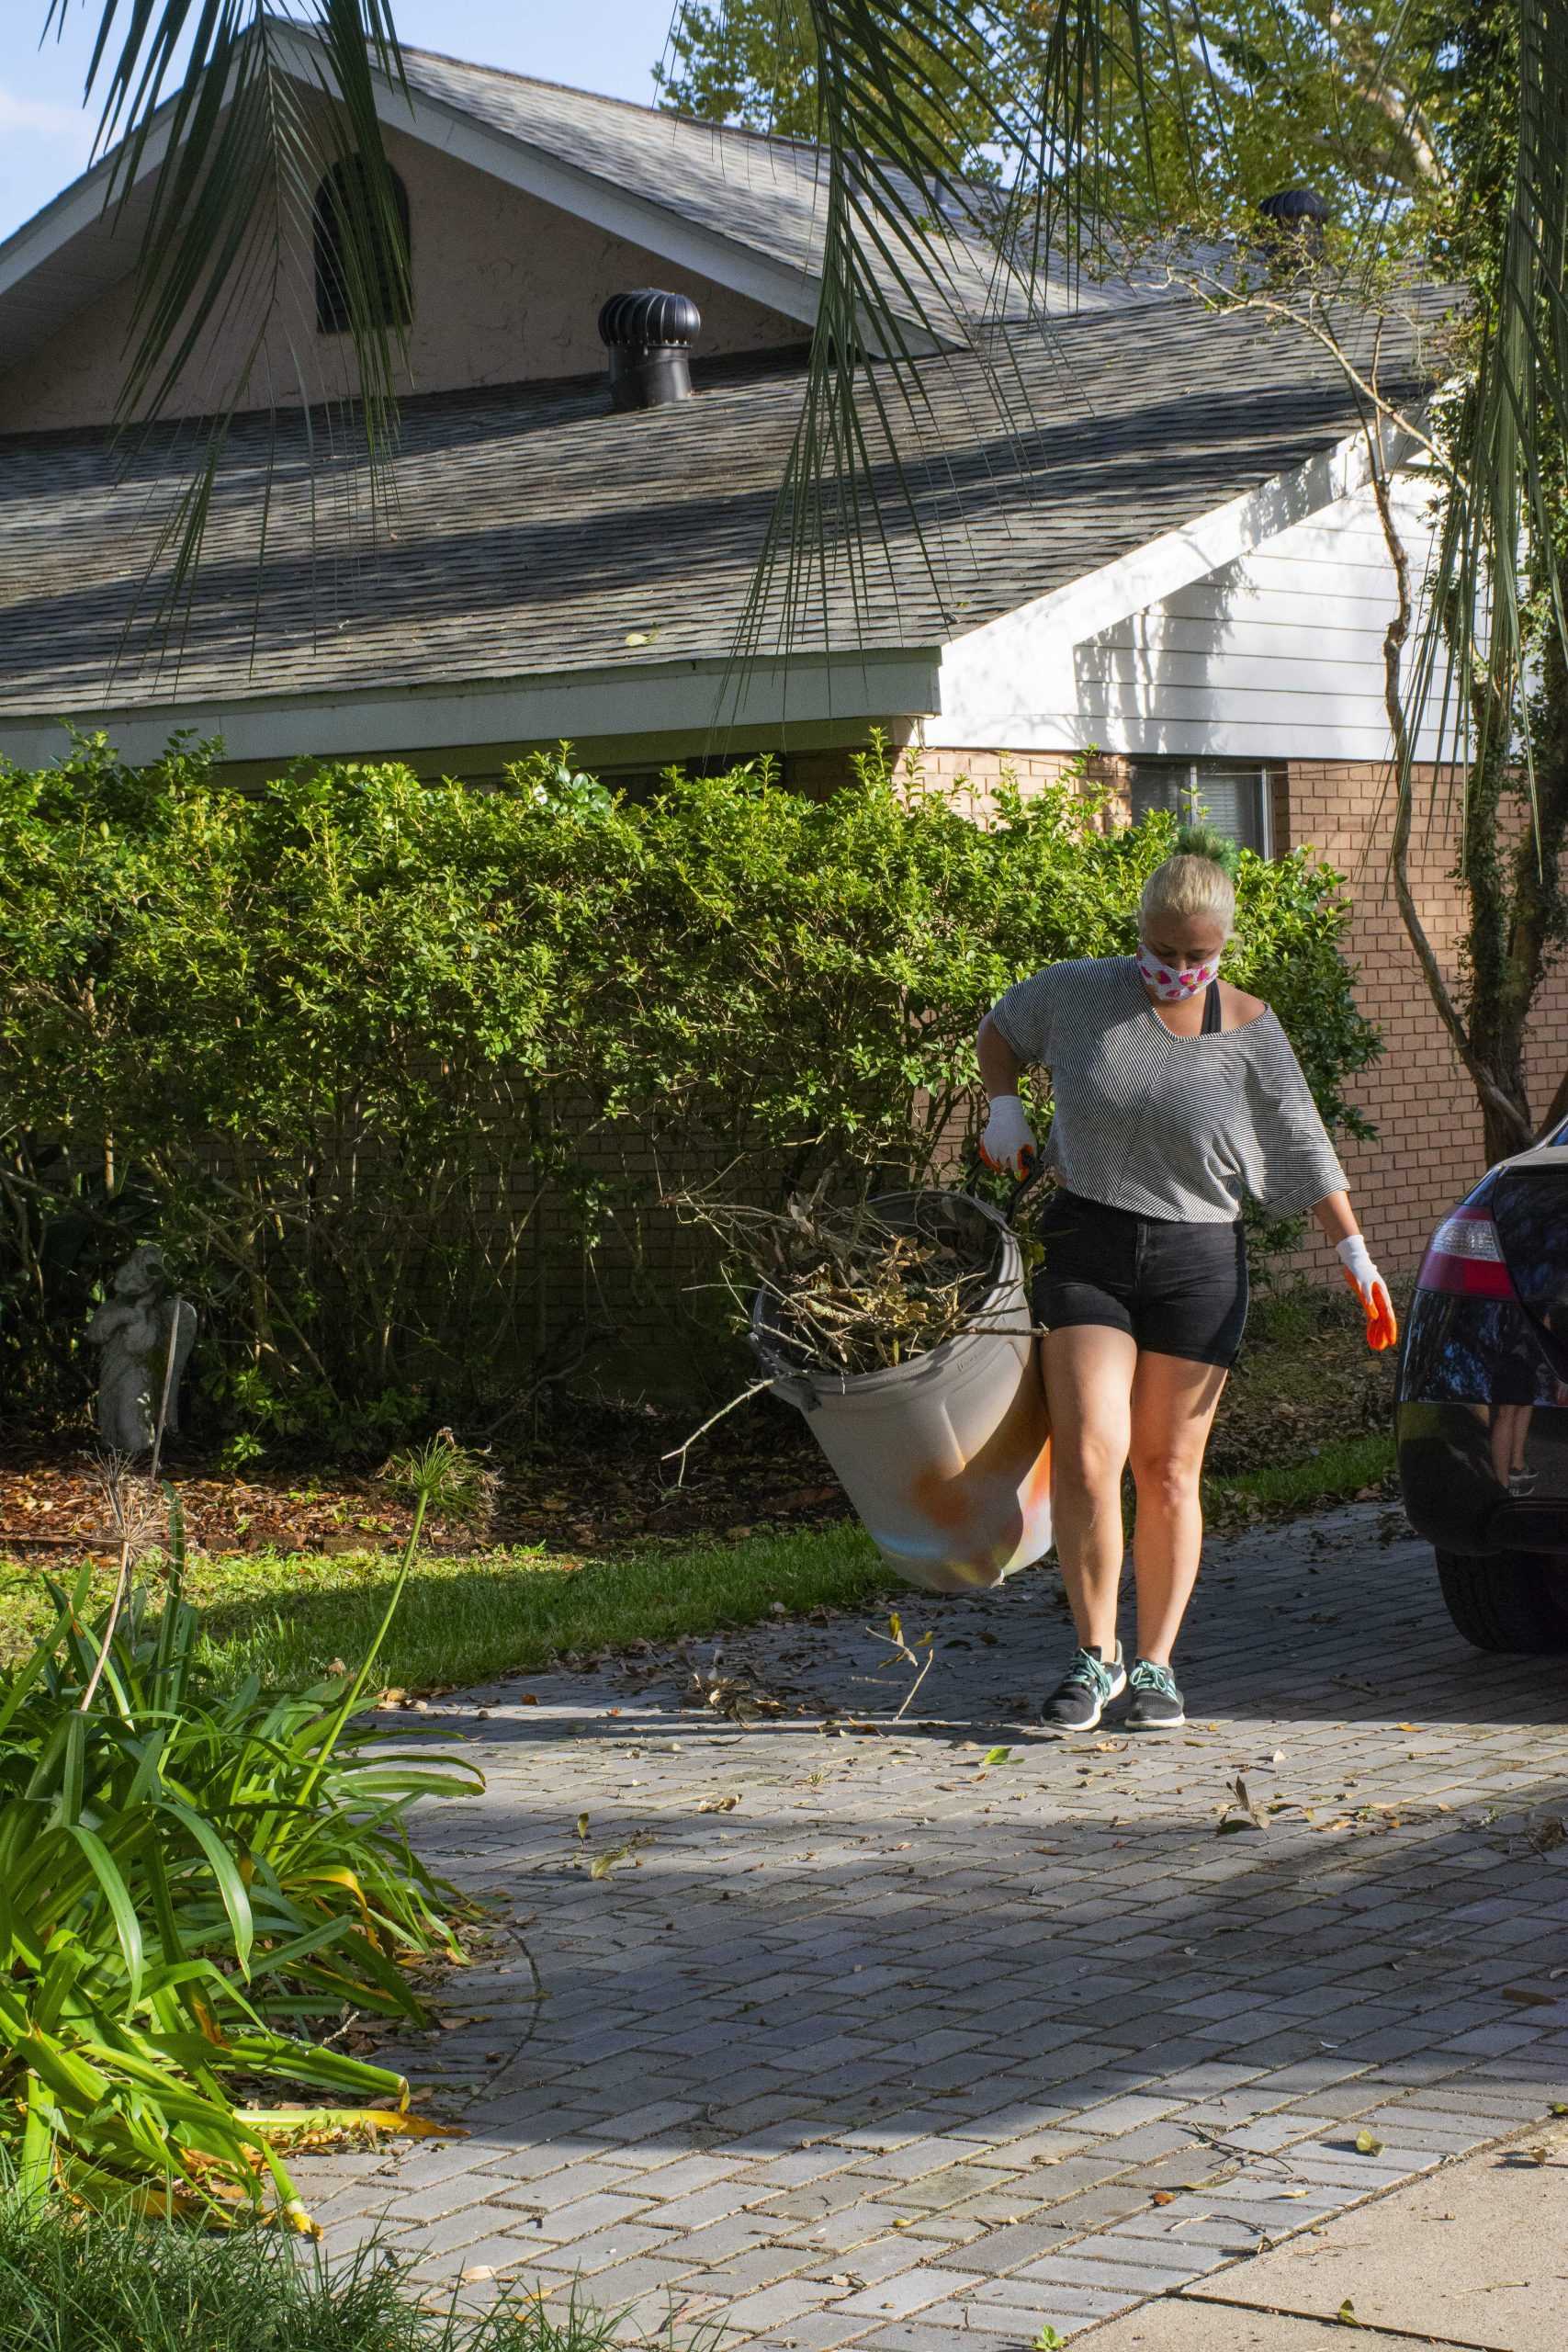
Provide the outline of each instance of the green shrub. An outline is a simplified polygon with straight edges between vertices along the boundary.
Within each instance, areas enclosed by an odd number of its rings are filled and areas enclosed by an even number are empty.
[[[211,748],[187,748],[139,771],[86,740],[56,769],[0,774],[0,1381],[40,1413],[79,1413],[92,1375],[79,1337],[96,1285],[133,1239],[157,1238],[206,1319],[193,1370],[209,1428],[384,1446],[414,1424],[503,1395],[597,1315],[600,1273],[671,1318],[688,1310],[659,1195],[709,1182],[761,1198],[804,1180],[921,1182],[952,1164],[973,1110],[976,1023],[1004,986],[1049,959],[1129,950],[1142,877],[1170,844],[1167,820],[1118,831],[1077,778],[1028,798],[1004,791],[994,825],[975,824],[955,794],[897,791],[879,755],[826,799],[784,790],[762,763],[703,780],[677,775],[638,804],[544,761],[513,769],[495,790],[422,782],[398,765],[300,769],[250,797],[215,780]],[[1331,1125],[1356,1126],[1341,1091],[1378,1047],[1352,1002],[1337,876],[1299,853],[1269,864],[1243,856],[1235,977],[1275,1003]]]
[[[0,1671],[0,2138],[29,2194],[59,2184],[95,2205],[129,2201],[216,2211],[262,2198],[304,2226],[279,2147],[317,2131],[421,2131],[401,2076],[307,2038],[310,2026],[353,2010],[428,2023],[410,1968],[458,1954],[456,1895],[437,1883],[410,1849],[405,1815],[418,1796],[466,1795],[483,1783],[460,1759],[372,1746],[375,1720],[352,1720],[412,1566],[426,1503],[454,1475],[437,1447],[412,1472],[421,1494],[400,1573],[361,1668],[295,1692],[265,1696],[253,1676],[224,1690],[199,1663],[197,1618],[182,1596],[184,1549],[179,1509],[170,1489],[170,1568],[156,1615],[144,1589],[119,1586],[115,1605],[91,1631],[81,1620],[90,1567],[69,1593],[55,1588],[56,1623],[18,1666]],[[255,2084],[288,2083],[306,2106],[256,2106]]]

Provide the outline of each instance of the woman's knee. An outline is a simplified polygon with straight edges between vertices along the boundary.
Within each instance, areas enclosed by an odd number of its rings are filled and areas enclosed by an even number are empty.
[[[1053,1437],[1053,1473],[1056,1481],[1070,1491],[1090,1497],[1101,1497],[1118,1490],[1127,1454],[1125,1440],[1118,1441],[1113,1433],[1089,1428]]]
[[[1201,1486],[1201,1455],[1193,1455],[1190,1450],[1178,1450],[1157,1445],[1134,1448],[1129,1460],[1139,1503],[1176,1512],[1198,1503]]]

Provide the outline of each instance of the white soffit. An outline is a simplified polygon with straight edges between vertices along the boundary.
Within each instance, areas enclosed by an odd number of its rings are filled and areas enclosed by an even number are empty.
[[[876,721],[935,708],[939,647],[755,662],[739,670],[722,661],[628,665],[610,671],[524,677],[463,687],[381,686],[366,692],[186,700],[72,715],[72,726],[84,733],[101,729],[128,762],[149,763],[163,755],[175,729],[223,738],[225,758],[285,763],[298,757],[387,757],[465,744],[532,743],[679,732],[699,747],[705,733],[736,729]],[[63,756],[67,741],[64,722],[41,717],[0,719],[0,752],[21,767],[42,766]]]

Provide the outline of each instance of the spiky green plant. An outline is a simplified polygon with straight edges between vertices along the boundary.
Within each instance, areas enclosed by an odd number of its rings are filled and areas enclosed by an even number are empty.
[[[197,1662],[197,1617],[184,1599],[185,1532],[177,1498],[167,1488],[170,1546],[163,1605],[140,1583],[94,1628],[81,1621],[90,1569],[69,1590],[52,1585],[56,1620],[21,1665],[0,1674],[0,2147],[11,2143],[27,2193],[58,2184],[94,2204],[223,2214],[251,2205],[303,2231],[311,2227],[279,2152],[288,2144],[336,2132],[426,2132],[437,2128],[412,2113],[406,2078],[310,2038],[309,2029],[350,2010],[423,2023],[429,2014],[412,1971],[460,1957],[461,1898],[431,1876],[409,1844],[406,1813],[418,1798],[469,1794],[483,1781],[462,1758],[384,1747],[356,1710],[411,1568],[430,1499],[457,1475],[452,1448],[434,1447],[414,1466],[415,1516],[381,1623],[360,1668],[294,1693],[265,1694],[254,1677],[221,1694]],[[290,2106],[258,2103],[261,2083],[290,2086]]]

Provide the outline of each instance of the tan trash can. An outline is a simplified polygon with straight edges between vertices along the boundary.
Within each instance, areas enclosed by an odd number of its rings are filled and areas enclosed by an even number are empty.
[[[994,1284],[968,1328],[939,1348],[907,1363],[856,1375],[838,1375],[803,1365],[770,1317],[773,1303],[765,1290],[754,1301],[750,1339],[763,1370],[775,1374],[772,1393],[801,1408],[864,1525],[890,1566],[908,1582],[945,1593],[988,1587],[1043,1556],[1051,1544],[1049,1424],[1019,1245],[1001,1212],[961,1193],[926,1191],[884,1196],[870,1204],[888,1223],[931,1226],[932,1218],[947,1219],[996,1248]]]

